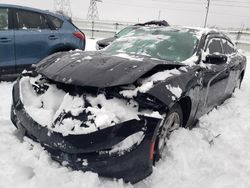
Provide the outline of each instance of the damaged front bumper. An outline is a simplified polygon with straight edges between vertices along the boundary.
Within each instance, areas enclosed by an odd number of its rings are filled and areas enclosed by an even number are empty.
[[[14,125],[27,136],[42,144],[44,148],[48,151],[53,159],[76,170],[90,171],[95,172],[104,177],[122,178],[127,182],[135,183],[143,179],[152,173],[152,154],[153,150],[152,149],[161,121],[161,119],[150,117],[140,116],[139,120],[131,120],[87,134],[63,136],[61,133],[55,132],[47,128],[40,125],[31,118],[24,108],[24,106],[20,98],[19,80],[13,85],[13,103],[11,113],[11,119]],[[113,148],[121,143],[128,137],[139,132],[143,132],[143,138],[138,144],[134,144],[129,148],[123,151],[117,151],[111,152]]]

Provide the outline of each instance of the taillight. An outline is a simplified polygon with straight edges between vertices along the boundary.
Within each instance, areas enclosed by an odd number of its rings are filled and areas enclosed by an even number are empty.
[[[85,39],[85,35],[79,31],[75,32],[74,31],[73,35],[82,41]]]
[[[154,153],[155,141],[152,141],[150,145],[150,160],[153,161],[154,159]]]

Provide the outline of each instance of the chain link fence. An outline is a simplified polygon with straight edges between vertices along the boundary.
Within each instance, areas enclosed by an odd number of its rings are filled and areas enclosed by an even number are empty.
[[[80,28],[85,34],[87,36],[91,38],[105,38],[114,36],[114,34],[122,29],[127,26],[135,24],[136,23],[128,22],[121,22],[103,21],[93,21],[78,19],[73,19],[74,24]]]
[[[80,19],[73,19],[74,24],[78,26],[85,34],[87,37],[94,38],[106,38],[114,36],[114,34],[122,29],[127,26],[130,25],[136,24],[137,23],[129,22],[124,22],[106,21],[102,21],[100,20],[96,21],[92,21]],[[226,34],[235,42],[238,47],[239,48],[250,52],[250,31],[248,30],[241,31],[233,30],[227,30],[223,29],[222,31]]]

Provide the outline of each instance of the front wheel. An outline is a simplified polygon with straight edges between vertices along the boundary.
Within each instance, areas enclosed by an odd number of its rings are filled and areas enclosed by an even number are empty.
[[[242,77],[240,76],[237,80],[235,87],[233,91],[234,93],[236,89],[240,89],[241,87]]]
[[[236,84],[236,88],[239,89],[241,88],[241,83],[242,79],[243,78],[239,77]]]
[[[177,102],[169,111],[165,117],[163,125],[160,127],[156,141],[155,147],[155,151],[154,160],[155,162],[159,161],[160,158],[162,158],[167,146],[167,141],[169,138],[172,132],[176,130],[180,127],[182,127],[183,119],[183,115],[182,110],[179,104]]]

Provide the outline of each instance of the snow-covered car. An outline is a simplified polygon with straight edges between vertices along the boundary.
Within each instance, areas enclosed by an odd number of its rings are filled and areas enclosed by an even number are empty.
[[[96,43],[96,49],[99,50],[100,50],[106,47],[114,41],[119,38],[126,35],[130,32],[136,29],[137,29],[142,26],[169,26],[168,22],[164,20],[158,21],[156,21],[152,20],[144,23],[139,23],[132,25],[128,26],[124,28],[118,32],[112,37],[107,38],[100,40],[99,39]]]
[[[152,166],[166,154],[166,143],[171,133],[180,127],[192,128],[200,117],[222,102],[231,95],[235,88],[239,88],[246,68],[246,57],[239,52],[227,36],[216,30],[172,26],[168,27],[141,27],[118,39],[103,51],[85,52],[81,51],[61,52],[50,56],[41,61],[32,72],[23,72],[13,86],[13,102],[11,116],[12,121],[20,132],[38,142],[48,151],[53,159],[74,169],[95,172],[102,176],[120,178],[133,183],[138,182],[152,173]]]

